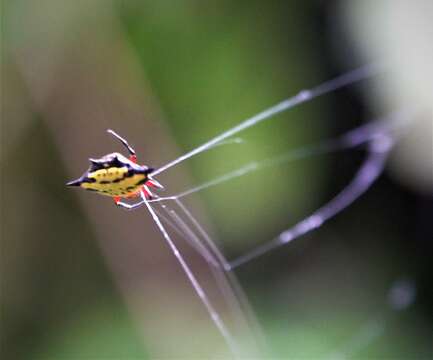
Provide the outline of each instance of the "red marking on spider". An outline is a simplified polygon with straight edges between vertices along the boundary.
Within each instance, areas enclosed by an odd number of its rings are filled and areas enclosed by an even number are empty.
[[[147,200],[152,199],[152,194],[147,190],[145,186],[143,186],[142,189],[143,192],[145,197]],[[149,182],[146,182],[146,186],[148,183]]]
[[[150,181],[148,181],[147,180],[146,185],[153,188],[157,188],[157,186],[154,182]]]

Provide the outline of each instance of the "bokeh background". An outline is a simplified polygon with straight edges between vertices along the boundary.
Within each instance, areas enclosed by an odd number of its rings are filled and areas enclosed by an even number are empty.
[[[416,108],[419,118],[404,134],[379,182],[350,208],[314,232],[239,268],[236,273],[262,325],[267,347],[257,356],[272,358],[377,358],[426,359],[433,355],[432,230],[433,199],[432,112],[433,11],[431,1],[241,1],[37,0],[5,0],[2,4],[1,237],[1,359],[91,359],[212,358],[229,356],[227,349],[145,209],[127,213],[115,207],[109,199],[65,188],[65,182],[80,175],[87,167],[87,159],[123,149],[104,132],[111,127],[130,140],[144,163],[158,167],[242,120],[291,95],[368,62],[384,62],[388,71],[373,79],[340,90],[276,117],[241,134],[243,144],[219,147],[163,174],[159,179],[171,193],[200,184],[254,160],[260,160],[331,137],[390,112],[409,106]],[[218,241],[229,259],[273,238],[327,201],[348,183],[366,154],[356,150],[324,156],[318,156],[249,175],[199,194],[188,202],[195,214]],[[204,283],[211,282],[204,263],[187,247],[181,249]],[[402,310],[394,303],[396,293],[409,300]],[[217,303],[219,294],[209,289]]]

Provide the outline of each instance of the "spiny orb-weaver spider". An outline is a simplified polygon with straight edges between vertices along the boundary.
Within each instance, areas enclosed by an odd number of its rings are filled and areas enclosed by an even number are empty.
[[[89,158],[91,164],[88,170],[78,179],[69,182],[65,185],[72,186],[78,186],[86,190],[97,192],[99,194],[112,197],[116,205],[129,209],[133,209],[143,204],[143,201],[133,204],[123,203],[120,198],[134,198],[139,197],[143,194],[147,201],[155,197],[149,188],[156,188],[163,189],[162,185],[150,176],[154,169],[144,165],[137,164],[137,157],[133,148],[129,145],[127,141],[112,130],[108,128],[107,132],[116,137],[127,149],[129,153],[129,159],[121,154],[116,152],[108,154],[98,159]]]

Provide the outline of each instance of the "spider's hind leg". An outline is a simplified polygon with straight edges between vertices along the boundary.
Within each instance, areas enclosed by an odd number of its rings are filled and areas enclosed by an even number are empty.
[[[127,210],[133,210],[140,207],[144,204],[144,201],[138,201],[140,202],[130,204],[125,202],[120,201],[120,198],[118,197],[113,197],[113,201],[114,200],[116,205],[120,207],[122,207]]]

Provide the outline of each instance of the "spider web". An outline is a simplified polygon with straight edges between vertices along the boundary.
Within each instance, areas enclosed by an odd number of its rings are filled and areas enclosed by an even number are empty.
[[[142,192],[142,201],[136,205],[145,204],[159,230],[182,267],[195,291],[205,307],[211,319],[223,337],[234,356],[245,356],[245,348],[249,349],[250,353],[257,354],[263,346],[263,334],[249,302],[234,274],[235,269],[318,228],[348,207],[368,190],[383,171],[390,152],[405,126],[412,119],[412,113],[406,110],[391,114],[332,138],[259,161],[252,161],[209,181],[178,193],[147,200]],[[270,168],[320,154],[331,153],[358,148],[366,149],[366,156],[351,180],[342,190],[326,203],[291,227],[280,232],[275,238],[247,251],[239,257],[229,260],[224,255],[217,245],[217,241],[211,237],[183,202],[184,198],[254,172],[265,171]],[[152,177],[156,177],[190,158],[221,145],[242,143],[241,139],[232,137],[245,130],[269,119],[275,115],[343,87],[373,76],[378,73],[379,67],[375,65],[368,65],[357,69],[307,90],[302,90],[296,95],[242,122],[183,155],[162,166],[152,173]],[[224,319],[222,315],[173,240],[175,235],[184,240],[204,259],[209,268],[233,321]],[[363,329],[360,335],[356,335],[352,341],[356,343],[347,352],[353,353],[360,345],[372,340],[364,335]],[[252,341],[248,341],[248,346],[241,346],[239,335],[250,331]],[[365,326],[369,329],[377,323],[373,321]]]

